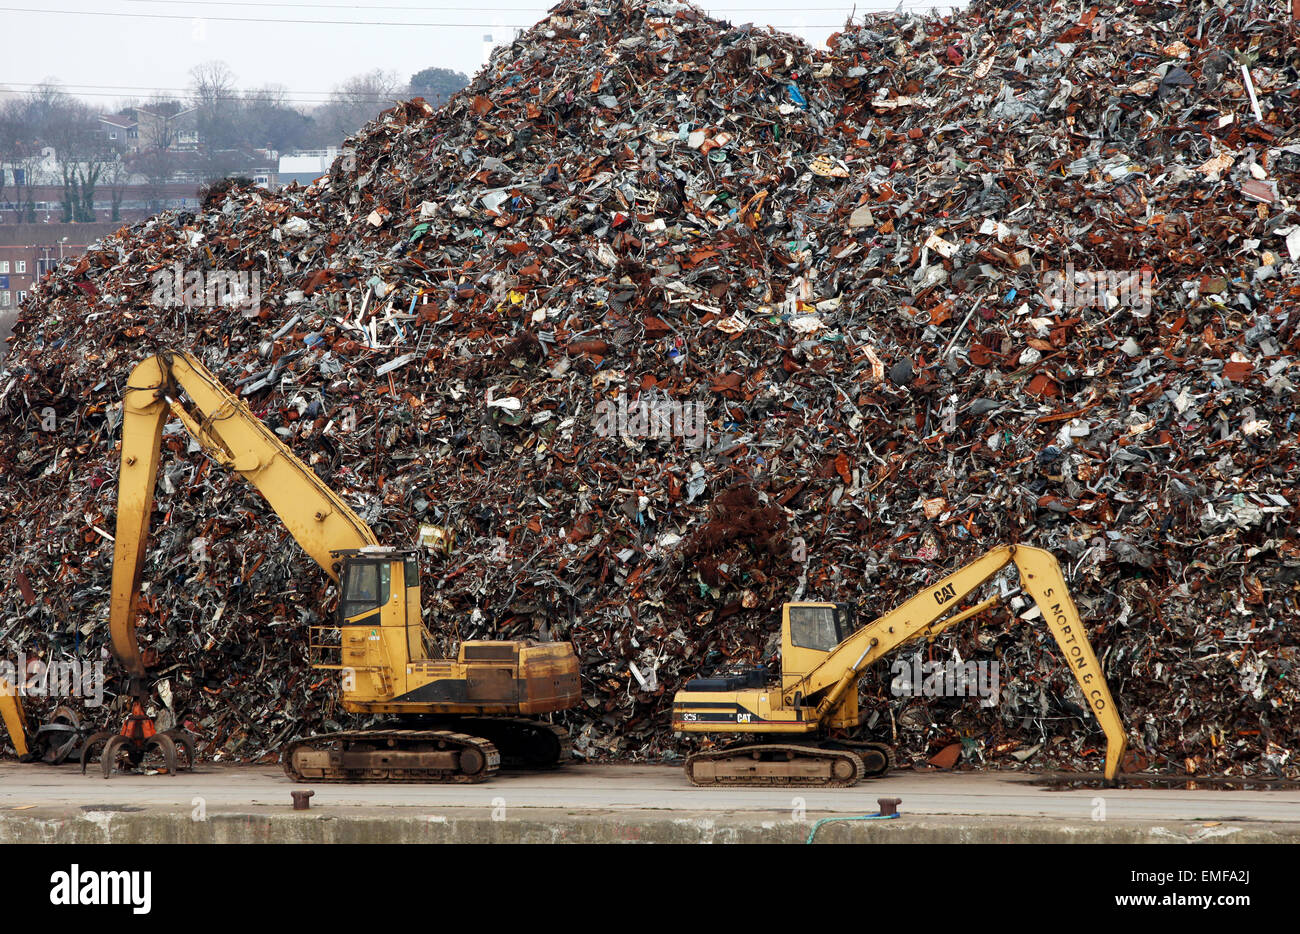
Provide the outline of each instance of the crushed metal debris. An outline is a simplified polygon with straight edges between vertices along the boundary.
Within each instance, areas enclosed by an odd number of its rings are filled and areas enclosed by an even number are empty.
[[[1130,746],[1152,770],[1300,776],[1296,378],[1300,284],[1300,42],[1287,16],[1188,2],[1070,4],[975,2],[953,17],[871,16],[816,52],[791,36],[711,19],[688,4],[564,2],[509,46],[440,111],[419,100],[397,104],[352,138],[326,178],[275,192],[235,185],[196,213],[169,213],[115,233],[42,280],[23,309],[0,381],[0,580],[0,651],[56,657],[104,654],[121,396],[130,366],[159,347],[194,352],[390,543],[421,530],[428,638],[440,646],[481,636],[572,639],[583,665],[585,707],[563,715],[583,758],[658,758],[690,748],[668,730],[671,697],[685,677],[774,657],[780,603],[799,598],[858,602],[866,620],[996,543],[1022,540],[1058,554],[1131,733]],[[307,669],[307,629],[333,594],[255,492],[205,460],[180,432],[167,432],[140,629],[157,677],[159,728],[183,718],[207,759],[261,759],[292,737],[343,726],[334,684]],[[918,765],[960,741],[958,767],[1098,769],[1104,744],[1032,608],[988,611],[919,650],[926,658],[998,661],[999,702],[891,695],[885,670],[862,686],[870,728]],[[689,412],[701,414],[699,445],[682,436]]]

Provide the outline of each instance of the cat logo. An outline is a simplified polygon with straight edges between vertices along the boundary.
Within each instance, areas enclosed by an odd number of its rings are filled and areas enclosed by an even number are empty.
[[[736,723],[749,723],[751,720],[751,713],[738,713],[736,716]]]
[[[933,592],[937,603],[941,605],[955,598],[955,586],[950,583]]]

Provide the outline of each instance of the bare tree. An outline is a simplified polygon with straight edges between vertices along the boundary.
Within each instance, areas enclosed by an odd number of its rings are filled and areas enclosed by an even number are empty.
[[[105,164],[102,180],[103,185],[107,188],[110,194],[111,208],[111,221],[116,222],[121,221],[121,207],[127,187],[133,174],[126,158],[118,158]]]
[[[6,158],[11,168],[11,179],[13,191],[11,202],[15,205],[18,223],[36,223],[34,187],[37,183],[36,176],[41,162],[39,142],[32,138],[19,140],[15,148]]]
[[[43,182],[44,161],[41,148],[48,146],[55,152],[56,172],[64,190],[64,220],[94,220],[96,187],[104,164],[116,157],[99,127],[99,114],[85,104],[69,97],[56,82],[46,81],[22,98],[8,101],[4,106],[5,130],[0,135],[0,155],[9,166],[14,192],[12,202],[16,204],[19,222],[33,224],[37,220],[33,187]]]
[[[26,101],[26,114],[32,131],[36,138],[53,148],[63,189],[63,222],[72,222],[77,212],[80,198],[77,188],[75,160],[85,145],[85,129],[80,125],[73,111],[75,102],[55,83],[48,80],[29,92]]]
[[[129,161],[129,168],[145,177],[147,185],[150,213],[157,213],[165,209],[165,189],[178,167],[178,159],[174,153],[166,149],[154,148],[142,151]]]
[[[15,99],[0,104],[0,208],[6,203],[5,195],[7,179],[7,173],[12,174],[7,166],[14,158],[18,150],[23,133],[23,125],[19,109],[13,105],[18,103]]]
[[[37,126],[42,126],[49,118],[51,114],[69,103],[71,99],[56,79],[47,78],[26,95],[25,104],[29,119]]]
[[[58,110],[68,99],[54,83],[48,81],[27,95],[7,101],[3,109],[4,119],[0,137],[0,159],[9,165],[10,181],[13,193],[9,200],[15,207],[18,223],[36,223],[34,186],[42,184],[42,147],[45,143],[48,127],[55,118]]]
[[[245,92],[240,119],[243,143],[250,149],[261,148],[278,151],[302,147],[307,143],[310,126],[310,118],[289,104],[287,89],[281,85],[270,85]]]
[[[208,151],[213,151],[231,148],[237,144],[236,116],[237,108],[237,93],[234,74],[223,61],[210,61],[194,67],[190,72],[191,80],[190,91],[193,104],[196,110],[196,122],[200,146]]]
[[[12,169],[8,167],[13,160],[18,148],[21,130],[21,124],[16,109],[9,105],[15,102],[6,102],[0,109],[0,210],[2,210],[6,202],[5,194],[8,174],[12,174]],[[0,221],[4,215],[0,212]]]
[[[332,138],[340,140],[352,134],[404,95],[406,84],[396,72],[377,69],[370,72],[355,76],[335,88],[328,102],[317,111],[317,119],[323,131],[332,134]]]
[[[98,113],[89,106],[62,93],[49,94],[42,90],[42,96],[38,102],[44,121],[42,137],[53,148],[64,191],[63,221],[68,222],[92,222],[96,220],[95,201],[96,189],[108,164],[120,158],[117,146],[109,141],[100,129]]]

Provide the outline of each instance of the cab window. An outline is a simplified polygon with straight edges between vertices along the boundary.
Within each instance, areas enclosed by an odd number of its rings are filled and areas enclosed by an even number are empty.
[[[794,646],[824,651],[833,650],[839,641],[835,607],[827,607],[793,606],[789,610],[791,641]]]
[[[390,593],[391,568],[387,562],[355,562],[348,565],[343,593],[342,608],[342,616],[345,620],[379,607],[388,601]]]

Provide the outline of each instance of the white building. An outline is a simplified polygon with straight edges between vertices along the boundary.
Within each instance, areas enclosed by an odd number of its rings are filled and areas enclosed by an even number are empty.
[[[340,148],[331,146],[325,149],[298,151],[280,155],[277,174],[279,186],[283,186],[295,181],[302,185],[307,185],[319,177],[328,173],[334,160],[339,156]]]

